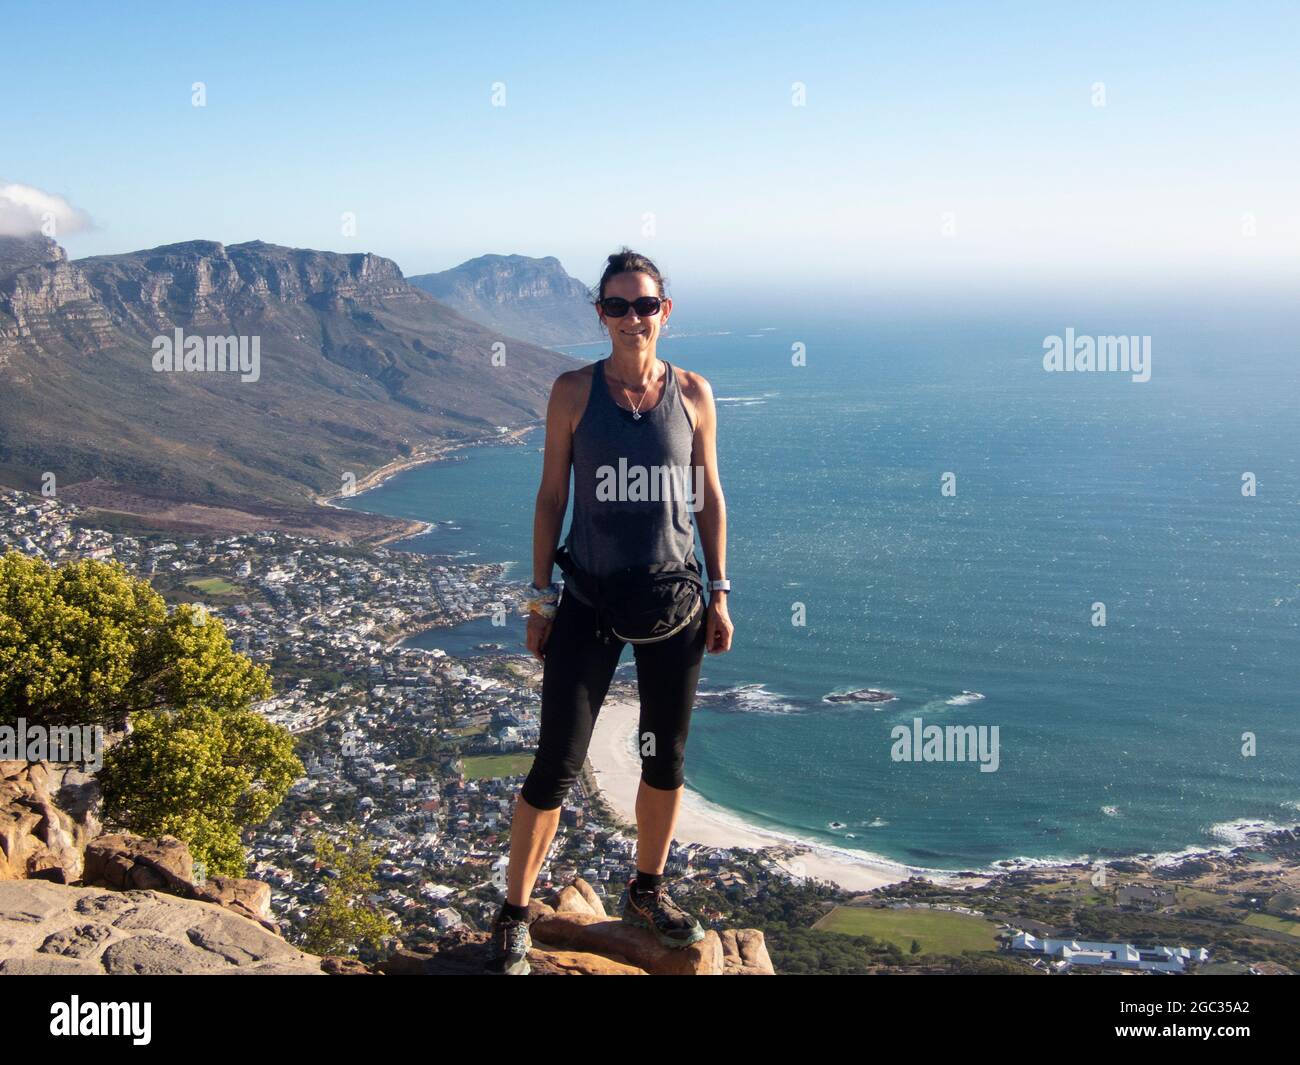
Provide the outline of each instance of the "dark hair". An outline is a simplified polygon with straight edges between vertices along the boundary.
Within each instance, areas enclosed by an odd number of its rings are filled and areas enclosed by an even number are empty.
[[[605,287],[610,278],[618,274],[628,272],[639,272],[647,274],[655,281],[660,298],[667,298],[666,281],[656,265],[647,257],[623,245],[619,251],[608,256],[606,267],[594,292],[593,302],[598,303],[604,296]]]

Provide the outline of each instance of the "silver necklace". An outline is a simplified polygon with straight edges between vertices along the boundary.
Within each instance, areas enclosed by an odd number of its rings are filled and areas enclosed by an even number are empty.
[[[639,420],[641,416],[639,409],[640,403],[644,402],[645,394],[643,394],[640,402],[633,404],[632,415],[634,420]],[[623,390],[630,403],[632,403],[630,395],[624,386]]]
[[[639,408],[648,394],[648,384],[646,387],[646,391],[642,396],[639,402],[633,403],[630,395],[625,385],[621,388],[632,407],[632,416],[634,420],[638,420],[642,417]]]

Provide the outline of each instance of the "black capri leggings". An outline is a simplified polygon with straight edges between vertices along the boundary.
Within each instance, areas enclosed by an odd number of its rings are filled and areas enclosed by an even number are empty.
[[[559,808],[580,772],[599,710],[606,696],[625,643],[612,636],[607,644],[597,636],[596,611],[566,591],[562,596],[545,646],[539,746],[521,794],[532,807],[546,811]],[[705,648],[705,607],[703,603],[692,622],[670,638],[649,644],[634,644],[640,703],[638,746],[642,753],[641,779],[654,788],[672,791],[682,785],[685,745]]]

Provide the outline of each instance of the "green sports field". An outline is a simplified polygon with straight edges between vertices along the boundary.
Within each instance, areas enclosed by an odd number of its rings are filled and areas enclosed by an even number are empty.
[[[1254,913],[1245,918],[1242,923],[1248,925],[1265,928],[1295,936],[1300,936],[1300,922],[1269,914],[1261,913]]]
[[[186,581],[187,586],[191,587],[204,594],[213,595],[226,595],[240,591],[237,587],[225,579],[217,577],[194,579]]]
[[[463,759],[464,774],[467,779],[492,779],[511,776],[527,775],[533,759],[533,752],[525,752],[500,755],[484,755],[468,756]]]
[[[813,926],[814,930],[836,932],[849,935],[867,935],[896,945],[906,953],[910,951],[913,940],[919,941],[922,954],[958,955],[964,951],[993,951],[997,949],[995,924],[983,918],[950,912],[920,909],[886,909],[862,907],[837,907]]]

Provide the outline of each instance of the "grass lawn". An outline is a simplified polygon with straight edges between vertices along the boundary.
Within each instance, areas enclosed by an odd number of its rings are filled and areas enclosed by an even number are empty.
[[[1243,924],[1261,927],[1295,936],[1300,936],[1300,921],[1291,920],[1270,914],[1254,913],[1243,920]]]
[[[532,752],[498,755],[484,755],[468,756],[463,759],[464,774],[467,779],[491,779],[528,774],[533,758]]]
[[[884,909],[861,907],[837,907],[813,926],[814,930],[836,932],[851,935],[868,935],[883,941],[894,943],[907,954],[914,939],[919,942],[923,954],[958,955],[965,950],[992,951],[997,949],[996,926],[986,919],[952,912],[920,909]]]

